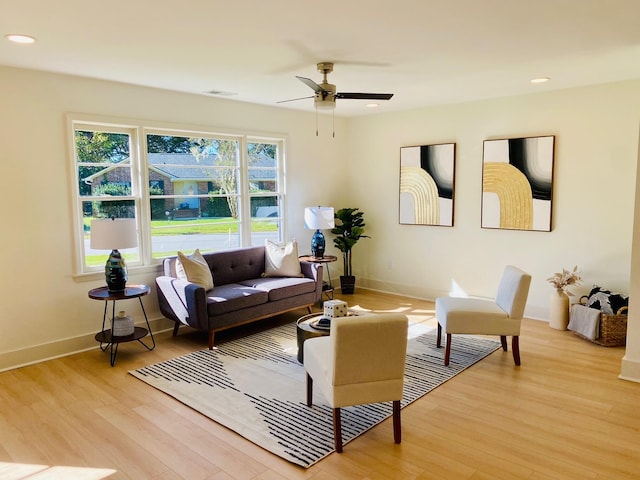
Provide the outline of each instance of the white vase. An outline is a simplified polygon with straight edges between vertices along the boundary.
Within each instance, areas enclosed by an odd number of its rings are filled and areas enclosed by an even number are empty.
[[[550,327],[559,330],[566,330],[569,320],[569,296],[561,289],[557,289],[550,295],[550,300],[549,323]]]

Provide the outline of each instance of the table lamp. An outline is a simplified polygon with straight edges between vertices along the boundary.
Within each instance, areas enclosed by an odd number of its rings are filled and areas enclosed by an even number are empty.
[[[90,232],[90,245],[92,249],[100,249],[111,250],[105,266],[106,281],[109,292],[120,292],[124,291],[128,277],[125,261],[118,249],[137,247],[136,220],[131,218],[106,219],[92,220]]]
[[[306,207],[304,215],[305,227],[307,228],[316,230],[312,238],[311,245],[311,251],[313,256],[317,258],[323,258],[326,244],[324,236],[321,230],[334,228],[335,224],[334,219],[334,211],[333,207],[319,207]]]

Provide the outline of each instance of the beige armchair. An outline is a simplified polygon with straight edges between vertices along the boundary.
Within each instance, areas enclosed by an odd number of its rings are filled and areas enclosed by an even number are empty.
[[[332,320],[330,336],[310,339],[304,343],[304,363],[307,374],[307,405],[312,407],[313,387],[314,382],[327,400],[333,411],[334,443],[337,452],[342,452],[342,433],[340,408],[355,405],[393,401],[393,427],[395,444],[401,442],[400,402],[403,393],[408,327],[408,320],[406,316],[397,314],[369,314],[365,315],[335,318]]]
[[[452,334],[473,334],[500,335],[503,350],[507,351],[507,336],[512,336],[512,348],[515,365],[520,365],[519,339],[521,323],[528,295],[531,280],[531,276],[514,266],[506,266],[499,286],[495,300],[463,297],[440,297],[436,299],[436,318],[438,323],[437,336],[437,347],[441,348],[442,329],[446,335],[446,344],[444,360],[445,365],[449,364],[450,358]]]

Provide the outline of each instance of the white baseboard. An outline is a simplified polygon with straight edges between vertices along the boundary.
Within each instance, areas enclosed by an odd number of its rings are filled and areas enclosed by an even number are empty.
[[[0,353],[0,372],[17,368],[52,359],[67,356],[72,354],[99,348],[99,344],[95,339],[95,332],[89,334],[58,340],[48,343],[31,346],[21,349]],[[174,322],[162,317],[148,321],[154,335],[173,328]]]
[[[639,383],[640,383],[640,362],[631,360],[625,355],[622,360],[621,365],[621,372],[618,378]]]

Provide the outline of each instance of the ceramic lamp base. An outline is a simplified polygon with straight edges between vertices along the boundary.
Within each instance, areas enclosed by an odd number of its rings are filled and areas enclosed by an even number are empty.
[[[317,229],[312,238],[311,245],[311,251],[313,256],[317,258],[323,258],[324,256],[326,244],[325,242],[325,238],[321,231]]]
[[[118,250],[112,250],[105,266],[105,272],[107,287],[110,292],[121,292],[125,290],[128,277],[125,261]]]

